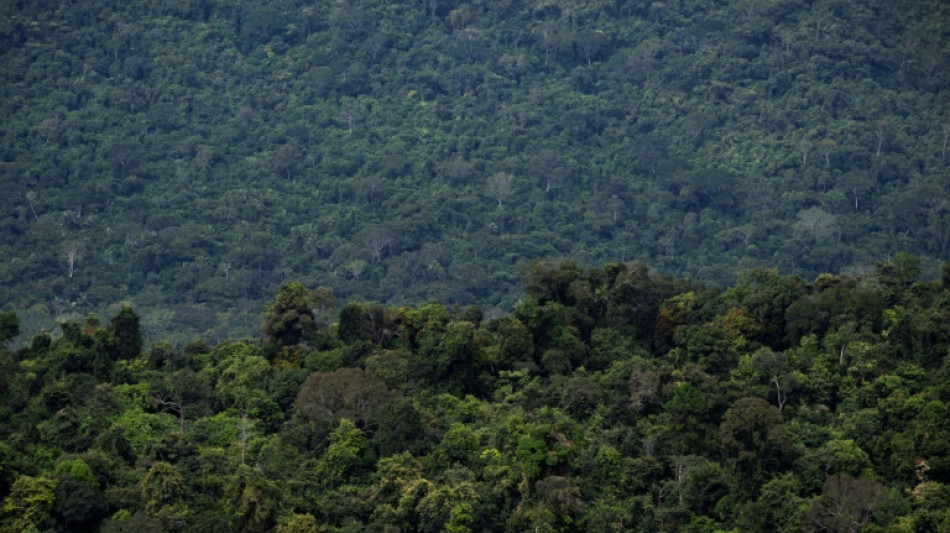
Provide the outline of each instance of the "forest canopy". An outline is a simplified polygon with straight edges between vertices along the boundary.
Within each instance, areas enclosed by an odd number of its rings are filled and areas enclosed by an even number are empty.
[[[0,522],[0,531],[231,531],[254,532],[437,531],[950,532],[950,101],[950,5],[940,0],[575,2],[217,0],[94,2],[35,0],[0,4]]]
[[[882,262],[871,273],[820,277],[813,282],[767,270],[751,270],[723,292],[691,280],[658,276],[641,263],[613,263],[585,270],[569,260],[532,263],[524,279],[525,296],[510,314],[487,319],[481,309],[430,302],[413,308],[354,301],[336,309],[327,290],[294,283],[281,285],[260,316],[261,338],[143,346],[137,311],[125,305],[105,321],[95,315],[62,324],[58,335],[40,334],[19,350],[6,346],[19,325],[15,312],[0,316],[0,531],[197,531],[286,532],[425,531],[864,532],[950,531],[950,262],[938,282],[919,282],[907,277],[900,263]]]
[[[585,268],[610,261],[643,260],[664,272],[729,287],[745,269],[774,268],[812,280],[825,271],[858,274],[901,252],[914,254],[926,279],[936,279],[950,243],[947,199],[950,65],[948,3],[939,1],[794,1],[544,2],[197,1],[62,2],[41,0],[5,2],[0,8],[0,257],[0,309],[18,309],[24,341],[43,328],[135,302],[145,338],[185,341],[198,335],[217,340],[257,334],[255,313],[282,284],[294,280],[331,288],[342,302],[369,300],[415,306],[431,299],[459,305],[477,304],[493,316],[512,309],[523,294],[518,282],[529,259],[570,256]]]

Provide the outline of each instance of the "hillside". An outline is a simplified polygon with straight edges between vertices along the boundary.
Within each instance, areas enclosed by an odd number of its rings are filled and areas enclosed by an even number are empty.
[[[823,276],[813,283],[764,269],[750,272],[724,293],[687,280],[653,275],[641,262],[584,269],[569,261],[533,263],[526,271],[524,298],[511,313],[488,321],[478,307],[453,308],[434,301],[415,308],[349,303],[338,310],[329,290],[282,284],[263,312],[261,338],[175,346],[165,341],[144,346],[137,311],[125,306],[105,320],[95,316],[62,324],[60,336],[36,335],[28,346],[14,351],[4,344],[17,333],[17,314],[0,312],[0,531],[102,532],[416,532],[535,531],[749,533],[950,532],[950,262],[938,282],[918,283],[919,260],[904,254],[860,276]]]
[[[765,266],[812,279],[821,272],[863,272],[903,251],[920,256],[924,275],[932,280],[950,253],[947,185],[950,130],[950,19],[946,2],[873,0],[648,2],[429,2],[161,1],[4,3],[0,10],[0,253],[0,309],[17,309],[27,332],[131,300],[140,312],[149,338],[220,339],[256,333],[256,312],[281,283],[295,279],[332,288],[342,300],[414,305],[430,299],[509,310],[521,296],[518,282],[527,259],[567,256],[585,265],[642,260],[665,272],[728,287],[742,270]]]

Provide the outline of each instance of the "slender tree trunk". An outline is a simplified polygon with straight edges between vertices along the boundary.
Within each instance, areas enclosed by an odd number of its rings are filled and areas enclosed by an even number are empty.
[[[683,504],[682,486],[685,476],[685,469],[682,463],[677,464],[677,481],[678,501],[680,506],[684,505]]]
[[[782,393],[777,377],[773,380],[776,387],[777,393],[777,401],[778,411],[781,413],[785,404],[787,400],[787,396]]]
[[[30,207],[32,215],[33,215],[35,220],[38,220],[38,217],[35,211],[35,209],[33,203],[29,195],[27,197],[28,203]]]

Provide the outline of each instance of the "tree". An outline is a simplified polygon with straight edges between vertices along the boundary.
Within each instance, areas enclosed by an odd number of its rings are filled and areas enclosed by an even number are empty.
[[[947,147],[950,140],[950,123],[944,123],[942,126],[943,140],[942,144],[941,157],[942,160],[946,160]]]
[[[571,479],[560,476],[548,476],[536,482],[534,488],[539,500],[538,506],[535,510],[535,517],[534,523],[542,523],[546,522],[556,530],[569,530],[571,526],[586,507],[580,488]]]
[[[804,518],[804,525],[810,531],[840,533],[856,533],[871,523],[873,512],[887,500],[888,492],[885,486],[865,478],[853,478],[845,473],[827,477],[822,495],[815,499]]]
[[[215,349],[215,353],[224,360],[219,365],[219,373],[215,389],[219,398],[226,407],[233,408],[244,414],[269,415],[268,411],[275,409],[279,413],[276,403],[265,392],[266,380],[272,370],[270,362],[263,356],[263,350],[260,346],[246,342],[219,344]]]
[[[457,392],[474,392],[477,387],[476,377],[478,373],[477,362],[478,350],[475,342],[473,325],[469,322],[451,321],[442,332],[434,328],[425,330],[419,335],[419,346],[418,353],[414,354],[412,365],[415,375],[424,379],[433,385],[448,386],[449,390]]]
[[[30,190],[25,193],[25,198],[26,198],[32,214],[35,220],[39,219],[35,210],[34,202],[37,196],[35,191]]]
[[[267,479],[260,473],[246,466],[242,465],[227,487],[226,492],[233,516],[233,527],[236,532],[261,533],[272,529],[280,495],[280,491],[275,483]]]
[[[726,171],[718,169],[702,169],[688,174],[688,188],[698,208],[711,207],[729,212],[734,208],[735,200],[733,192],[739,182],[734,175]]]
[[[71,476],[67,476],[60,480],[56,488],[56,500],[54,506],[54,517],[71,531],[95,531],[100,520],[106,516],[107,508],[106,499],[93,479],[78,479]]]
[[[109,340],[109,354],[113,360],[133,359],[139,356],[142,350],[143,340],[140,330],[140,317],[129,304],[123,304],[118,313],[111,318],[108,326]]]
[[[55,500],[55,491],[60,481],[54,479],[21,475],[14,482],[9,494],[2,502],[0,509],[3,513],[2,530],[11,532],[44,531],[48,529],[51,514]]]
[[[774,471],[786,464],[791,456],[791,440],[785,429],[781,415],[777,409],[760,398],[743,398],[738,400],[725,412],[719,429],[720,447],[723,456],[733,467],[740,476],[754,482],[762,482],[762,472]]]
[[[352,135],[354,127],[354,123],[360,119],[363,113],[362,105],[361,101],[348,97],[341,100],[340,115],[347,124],[348,131],[348,135]]]
[[[573,36],[573,44],[578,50],[586,61],[589,67],[592,63],[593,59],[598,56],[607,45],[609,40],[606,34],[600,30],[591,30],[575,33]]]
[[[179,428],[182,434],[185,434],[186,407],[190,407],[191,403],[196,401],[203,397],[207,391],[206,385],[191,368],[176,370],[170,374],[163,374],[151,384],[151,399],[154,404],[161,409],[175,414],[179,419]]]
[[[399,324],[398,311],[379,304],[350,302],[340,312],[337,331],[339,339],[346,343],[351,344],[361,341],[368,341],[380,346],[387,345],[392,338],[397,335]]]
[[[301,387],[293,406],[297,414],[307,420],[318,422],[336,422],[345,417],[363,428],[372,423],[380,409],[388,403],[391,397],[389,389],[381,379],[358,368],[342,368],[332,372],[315,372],[306,379]]]
[[[864,171],[851,171],[841,176],[837,181],[837,185],[848,192],[852,198],[855,212],[859,210],[859,199],[873,186],[873,182],[869,174]]]
[[[670,427],[674,453],[683,454],[694,452],[702,437],[700,429],[700,425],[708,407],[707,397],[697,388],[689,382],[680,382],[675,384],[672,396],[664,405],[665,410],[671,415],[672,421]]]
[[[314,290],[308,289],[299,282],[291,282],[280,286],[274,299],[269,302],[264,313],[261,329],[266,342],[284,346],[291,346],[315,340],[319,329],[317,316],[335,308],[336,302],[331,289],[321,287]]]
[[[875,131],[877,140],[876,149],[875,155],[880,157],[882,153],[882,148],[885,141],[887,133],[889,129],[890,123],[885,119],[876,121],[876,127]]]
[[[367,197],[368,202],[371,206],[375,204],[375,199],[380,193],[385,191],[386,187],[386,182],[376,174],[372,174],[362,179],[361,184],[361,189]]]
[[[376,262],[381,260],[386,250],[391,247],[395,240],[390,230],[384,227],[379,227],[371,230],[366,236],[366,245],[371,255],[372,259]]]
[[[739,515],[735,521],[739,531],[754,531],[788,533],[800,532],[803,514],[800,482],[794,473],[790,472],[774,477],[763,485],[759,492],[757,501],[748,503],[739,507]]]
[[[802,156],[802,166],[805,166],[807,163],[808,155],[814,146],[814,144],[812,140],[805,138],[800,141],[798,146]]]
[[[298,155],[296,147],[290,143],[286,143],[277,148],[273,153],[273,160],[276,170],[284,174],[288,180],[293,180],[293,173]]]
[[[364,451],[368,446],[368,441],[359,428],[352,422],[345,418],[341,418],[337,427],[329,436],[329,446],[327,451],[321,459],[318,468],[328,486],[335,486],[341,483],[364,463]]]
[[[7,342],[20,334],[20,321],[15,311],[0,311],[0,344]]]
[[[458,186],[465,185],[470,180],[474,173],[474,166],[469,162],[463,159],[457,158],[446,161],[442,163],[442,172],[448,177],[451,184]]]
[[[489,177],[486,183],[486,194],[497,202],[499,207],[503,206],[504,202],[510,197],[513,192],[514,177],[506,172],[498,172]]]
[[[292,513],[289,518],[282,520],[276,527],[276,533],[319,533],[318,525],[314,517],[309,514],[302,514]]]
[[[51,137],[56,136],[61,129],[61,123],[56,117],[51,117],[43,120],[38,126],[38,130],[45,138],[44,144],[48,144]]]
[[[804,238],[816,241],[821,241],[827,238],[833,234],[836,228],[836,217],[824,210],[818,207],[814,207],[800,211],[797,217],[798,219],[793,226],[793,231],[797,234]]]
[[[636,165],[641,169],[648,171],[651,175],[656,175],[661,163],[667,155],[669,143],[666,138],[656,134],[650,134],[652,135],[638,136],[632,142],[631,152],[634,156]]]
[[[768,349],[764,349],[756,353],[755,363],[758,368],[770,381],[775,386],[776,392],[776,399],[778,411],[781,412],[788,399],[788,395],[791,389],[794,385],[794,380],[787,375],[790,370],[787,357],[784,353],[776,353]]]
[[[126,140],[118,140],[111,143],[106,150],[108,158],[119,165],[120,172],[119,177],[125,177],[130,169],[136,164],[140,155],[142,147],[137,142]]]
[[[72,240],[74,241],[68,241],[62,245],[62,255],[68,267],[68,277],[72,278],[74,274],[75,264],[78,259],[82,256],[82,244],[78,241]]]
[[[787,309],[800,298],[807,293],[808,287],[805,281],[797,276],[780,276],[775,270],[765,269],[755,269],[740,274],[738,290],[741,295],[740,302],[761,325],[761,331],[752,338],[777,350],[785,348],[787,323]]]
[[[523,284],[528,295],[536,299],[538,304],[543,305],[550,301],[565,305],[571,305],[575,303],[571,293],[571,288],[575,282],[583,280],[584,274],[582,268],[570,259],[562,259],[558,260],[538,260],[531,262],[523,279]]]
[[[368,304],[363,304],[355,302],[348,302],[341,310],[339,314],[337,333],[339,339],[345,343],[353,343],[362,340],[370,340],[372,326],[369,314],[366,309]]]
[[[830,169],[831,165],[830,160],[830,156],[833,151],[839,147],[837,143],[834,139],[826,138],[819,141],[817,145],[821,151],[826,161],[826,164]]]

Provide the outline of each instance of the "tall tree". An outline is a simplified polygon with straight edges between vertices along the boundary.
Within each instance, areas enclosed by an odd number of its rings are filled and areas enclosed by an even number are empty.
[[[20,321],[15,311],[0,311],[0,344],[7,342],[20,334]]]
[[[318,316],[334,309],[336,304],[332,291],[328,288],[308,289],[300,282],[291,282],[280,286],[274,299],[269,302],[264,313],[261,329],[266,342],[273,343],[282,346],[291,346],[315,340],[319,327]]]
[[[129,304],[123,304],[119,312],[111,318],[108,326],[109,340],[109,353],[113,360],[138,358],[142,350],[143,340],[140,330],[140,317]]]

